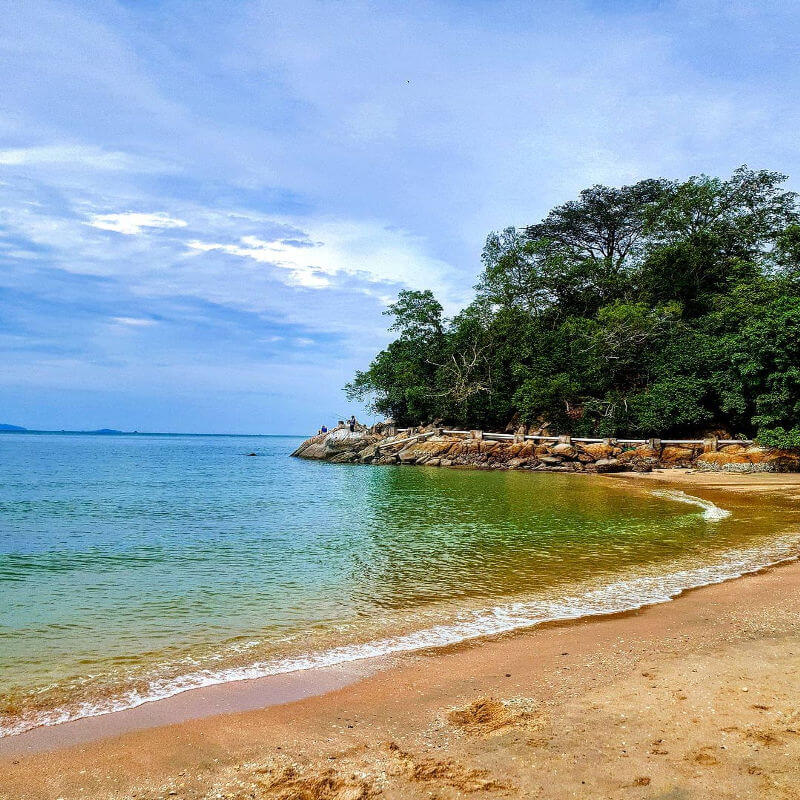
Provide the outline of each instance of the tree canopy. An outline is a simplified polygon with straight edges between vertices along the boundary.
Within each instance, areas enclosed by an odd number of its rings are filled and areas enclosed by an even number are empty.
[[[473,302],[451,320],[444,317],[442,307],[431,291],[403,291],[387,311],[397,336],[346,388],[349,398],[369,399],[374,409],[404,425],[434,422],[466,428],[502,429],[511,424],[550,425],[550,430],[577,435],[696,435],[713,429],[758,437],[768,444],[800,444],[800,211],[796,194],[784,189],[785,174],[741,166],[727,180],[701,175],[680,182],[654,178],[618,188],[592,186],[573,200],[555,208],[539,223],[490,233],[481,256],[482,269]]]

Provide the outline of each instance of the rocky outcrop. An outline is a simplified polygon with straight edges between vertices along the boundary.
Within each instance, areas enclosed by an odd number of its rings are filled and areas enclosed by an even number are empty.
[[[699,470],[708,471],[751,472],[800,472],[800,454],[796,451],[773,449],[767,449],[756,446],[731,445],[722,448],[718,451],[705,453],[699,456],[696,462],[696,466]]]
[[[672,468],[691,467],[696,469],[742,472],[781,472],[800,471],[800,453],[733,444],[711,452],[703,452],[703,446],[686,444],[661,446],[658,440],[636,446],[610,440],[590,443],[571,441],[516,439],[494,440],[443,434],[433,429],[413,434],[388,435],[380,429],[365,429],[352,432],[346,426],[308,439],[292,454],[299,457],[342,463],[396,464],[491,469],[523,469],[540,471],[602,473],[626,471],[648,472],[655,468]]]
[[[331,461],[335,463],[346,463],[360,460],[360,454],[365,448],[372,452],[372,446],[384,437],[367,429],[351,431],[348,426],[336,428],[323,434],[319,434],[303,442],[291,455],[308,459]]]

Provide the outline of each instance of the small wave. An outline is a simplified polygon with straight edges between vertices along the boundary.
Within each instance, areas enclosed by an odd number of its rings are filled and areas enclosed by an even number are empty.
[[[659,497],[691,505],[697,506],[703,509],[703,518],[709,521],[719,521],[730,516],[731,512],[719,507],[712,502],[686,493],[680,490],[657,490],[652,492],[653,495]]]
[[[325,667],[394,654],[443,647],[482,637],[500,634],[549,622],[563,621],[634,610],[650,605],[667,602],[688,590],[727,581],[775,565],[796,560],[800,555],[800,536],[795,534],[775,540],[767,547],[727,551],[719,562],[709,565],[694,565],[659,574],[643,574],[601,586],[593,586],[556,600],[537,600],[509,603],[478,611],[464,612],[453,622],[437,625],[404,635],[285,658],[257,662],[245,667],[215,670],[198,670],[178,678],[152,680],[145,691],[132,690],[100,702],[85,702],[76,706],[31,714],[7,724],[0,724],[0,737],[18,734],[37,727],[56,724],[133,708],[190,690],[218,684]],[[674,498],[694,503],[698,498]]]

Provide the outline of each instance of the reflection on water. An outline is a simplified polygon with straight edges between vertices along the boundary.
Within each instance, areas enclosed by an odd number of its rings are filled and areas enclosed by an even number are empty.
[[[793,554],[795,543],[774,536],[792,519],[788,510],[705,494],[702,502],[598,476],[324,465],[287,458],[298,442],[290,438],[185,437],[107,437],[0,435],[0,692],[5,698],[5,729],[17,728],[22,718],[39,721],[93,710],[101,698],[122,704],[200,682],[286,669],[366,652],[371,648],[404,649],[536,621],[551,613],[571,615],[652,597]],[[626,589],[609,593],[622,580]]]

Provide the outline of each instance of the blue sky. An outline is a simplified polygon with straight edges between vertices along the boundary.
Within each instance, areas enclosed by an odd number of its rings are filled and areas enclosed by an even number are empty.
[[[477,274],[481,244],[491,229],[529,223],[592,183],[624,184],[649,176],[683,177],[701,172],[726,174],[741,163],[788,172],[791,188],[800,189],[800,58],[800,8],[796,2],[348,2],[215,2],[191,1],[47,2],[4,3],[0,36],[0,422],[47,428],[112,427],[158,431],[304,433],[351,411],[340,387],[388,341],[382,309],[404,287],[433,289],[451,312],[468,299]]]

